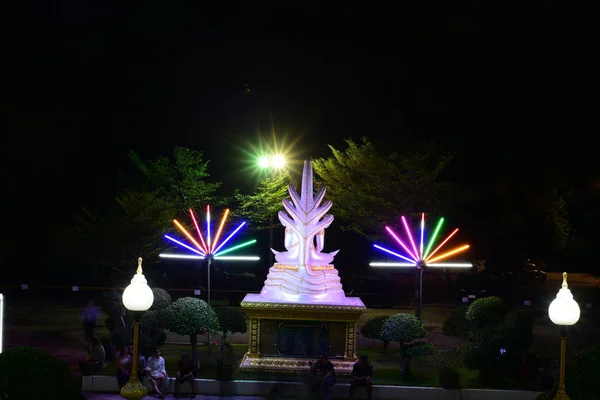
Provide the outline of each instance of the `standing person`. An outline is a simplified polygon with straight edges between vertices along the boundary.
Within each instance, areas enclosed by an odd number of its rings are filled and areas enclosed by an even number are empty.
[[[185,382],[189,382],[191,386],[191,398],[195,397],[195,378],[194,371],[195,369],[192,361],[189,355],[182,355],[181,359],[178,362],[174,396],[177,397],[180,386]]]
[[[165,362],[161,354],[160,348],[159,350],[157,347],[152,357],[148,357],[146,364],[146,369],[149,374],[148,378],[154,390],[159,397],[159,398],[163,399],[164,395],[160,389],[164,389],[166,381],[168,376],[165,367]]]
[[[93,300],[90,299],[87,305],[83,310],[81,314],[81,317],[83,321],[84,339],[87,340],[94,336],[94,332],[96,325],[96,319],[100,316],[100,312],[94,304]]]
[[[319,360],[312,365],[312,372],[314,376],[315,374],[317,380],[315,385],[314,390],[322,389],[323,400],[328,400],[333,386],[336,382],[336,378],[335,371],[333,364],[328,359],[327,353],[323,352],[320,357]]]
[[[132,361],[129,350],[129,346],[121,346],[116,356],[116,364],[117,368],[116,373],[117,381],[120,389],[122,389],[128,381],[131,375]]]
[[[367,392],[368,400],[372,400],[372,380],[373,366],[368,361],[368,357],[365,355],[363,355],[358,362],[354,364],[351,376],[352,377],[352,381],[350,385],[350,399],[352,400],[354,397],[355,390],[357,386],[362,386],[366,387]]]

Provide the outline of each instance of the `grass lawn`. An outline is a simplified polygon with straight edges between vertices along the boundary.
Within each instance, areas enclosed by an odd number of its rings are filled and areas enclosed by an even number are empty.
[[[74,371],[78,370],[77,361],[84,357],[84,348],[83,334],[79,315],[81,311],[80,307],[42,305],[32,306],[6,307],[6,341],[7,347],[15,345],[27,345],[41,348],[71,365]],[[367,355],[374,366],[374,383],[379,384],[439,387],[438,372],[435,359],[429,358],[411,361],[411,376],[400,376],[400,358],[397,345],[392,343],[385,353],[380,342],[373,347],[373,342],[359,336],[358,345],[358,354]],[[247,350],[247,344],[233,344],[234,360],[234,379],[299,380],[299,376],[289,375],[257,374],[237,371],[237,366]],[[168,343],[160,347],[166,362],[166,368],[170,375],[174,375],[177,363],[182,354],[191,354],[190,344],[178,344]],[[438,326],[430,329],[430,336],[434,336],[431,330],[436,330],[435,335],[440,336],[439,326],[451,312],[453,308],[437,307],[424,307],[422,315],[424,323]],[[199,378],[215,379],[216,375],[216,361],[212,352],[204,345],[198,346],[200,362]],[[481,387],[477,379],[477,372],[470,371],[461,366],[460,360],[455,360],[461,379],[461,386],[467,388]],[[378,315],[390,315],[402,312],[413,313],[413,309],[368,309],[362,317],[358,327],[366,321]],[[103,323],[105,316],[101,316],[95,335],[99,338],[110,335]],[[102,373],[109,375],[115,375],[116,366],[108,365]],[[506,381],[503,388],[521,388],[522,384]],[[348,379],[340,376],[340,382]],[[437,343],[438,348],[443,348]]]

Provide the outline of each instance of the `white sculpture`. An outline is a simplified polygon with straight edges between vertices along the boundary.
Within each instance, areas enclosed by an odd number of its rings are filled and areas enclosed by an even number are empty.
[[[308,300],[312,301],[339,300],[345,298],[338,272],[331,263],[339,250],[329,253],[324,253],[325,235],[325,229],[329,227],[333,221],[333,215],[327,214],[333,203],[329,200],[323,202],[326,190],[321,186],[315,195],[313,189],[313,173],[311,161],[305,161],[300,195],[292,185],[288,186],[291,199],[283,199],[283,205],[286,211],[280,211],[278,217],[285,229],[284,245],[287,251],[281,252],[271,249],[275,255],[276,263],[271,267],[261,294],[262,297],[281,300]]]

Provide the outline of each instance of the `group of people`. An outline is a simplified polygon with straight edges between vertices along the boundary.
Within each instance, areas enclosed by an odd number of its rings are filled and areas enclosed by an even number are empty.
[[[333,386],[336,382],[336,377],[334,365],[328,358],[327,353],[322,353],[319,359],[314,363],[309,363],[311,370],[310,390],[313,395],[322,397],[324,400],[328,400]],[[372,400],[372,380],[373,366],[368,361],[368,356],[361,356],[358,362],[354,364],[351,376],[352,380],[350,384],[350,399],[354,398],[356,388],[361,386],[366,388],[368,399]]]
[[[91,299],[80,314],[83,324],[84,337],[88,344],[86,348],[87,354],[85,361],[79,362],[80,370],[83,375],[90,375],[102,369],[104,364],[113,360],[105,346],[93,335],[100,312]],[[144,379],[148,380],[157,396],[164,399],[168,378],[164,359],[161,355],[160,349],[156,348],[151,356],[147,358],[140,356],[138,360],[136,375],[141,383]],[[121,346],[116,353],[114,359],[117,367],[116,374],[117,381],[120,389],[126,385],[132,373],[133,362],[133,353],[130,346]],[[190,383],[192,389],[190,397],[195,397],[195,370],[193,362],[189,356],[183,355],[178,363],[175,384],[175,395],[177,395],[181,385],[186,382]]]
[[[150,384],[155,394],[160,398],[164,398],[168,381],[168,375],[165,366],[165,362],[158,347],[150,357],[146,358],[142,356],[139,357],[137,368],[137,377],[143,383],[145,378]],[[189,382],[192,390],[190,397],[195,397],[195,370],[193,362],[189,356],[183,355],[178,363],[175,384],[175,389],[174,393],[177,397],[181,384]],[[124,387],[128,381],[132,373],[132,365],[133,355],[130,346],[123,346],[120,350],[116,360],[117,370],[117,380],[120,388]]]

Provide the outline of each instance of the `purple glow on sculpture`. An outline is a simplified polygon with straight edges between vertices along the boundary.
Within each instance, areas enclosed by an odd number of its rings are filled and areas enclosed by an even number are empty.
[[[411,232],[405,217],[403,215],[401,218],[408,236],[412,245],[414,252],[417,256],[419,254],[416,246]]]
[[[404,249],[413,259],[416,263],[419,259],[416,255],[411,252],[407,247],[393,231],[390,227],[386,226],[385,228],[388,232]]]
[[[246,224],[246,222],[242,222],[223,242],[212,252],[212,254],[216,254],[242,227]]]
[[[392,251],[375,244],[374,247],[378,249],[388,253],[397,257],[403,259],[416,265],[415,261],[408,258]]]
[[[173,238],[168,235],[164,235],[165,238],[183,247],[192,251],[193,252],[202,256],[205,256],[205,254],[183,243]]]

